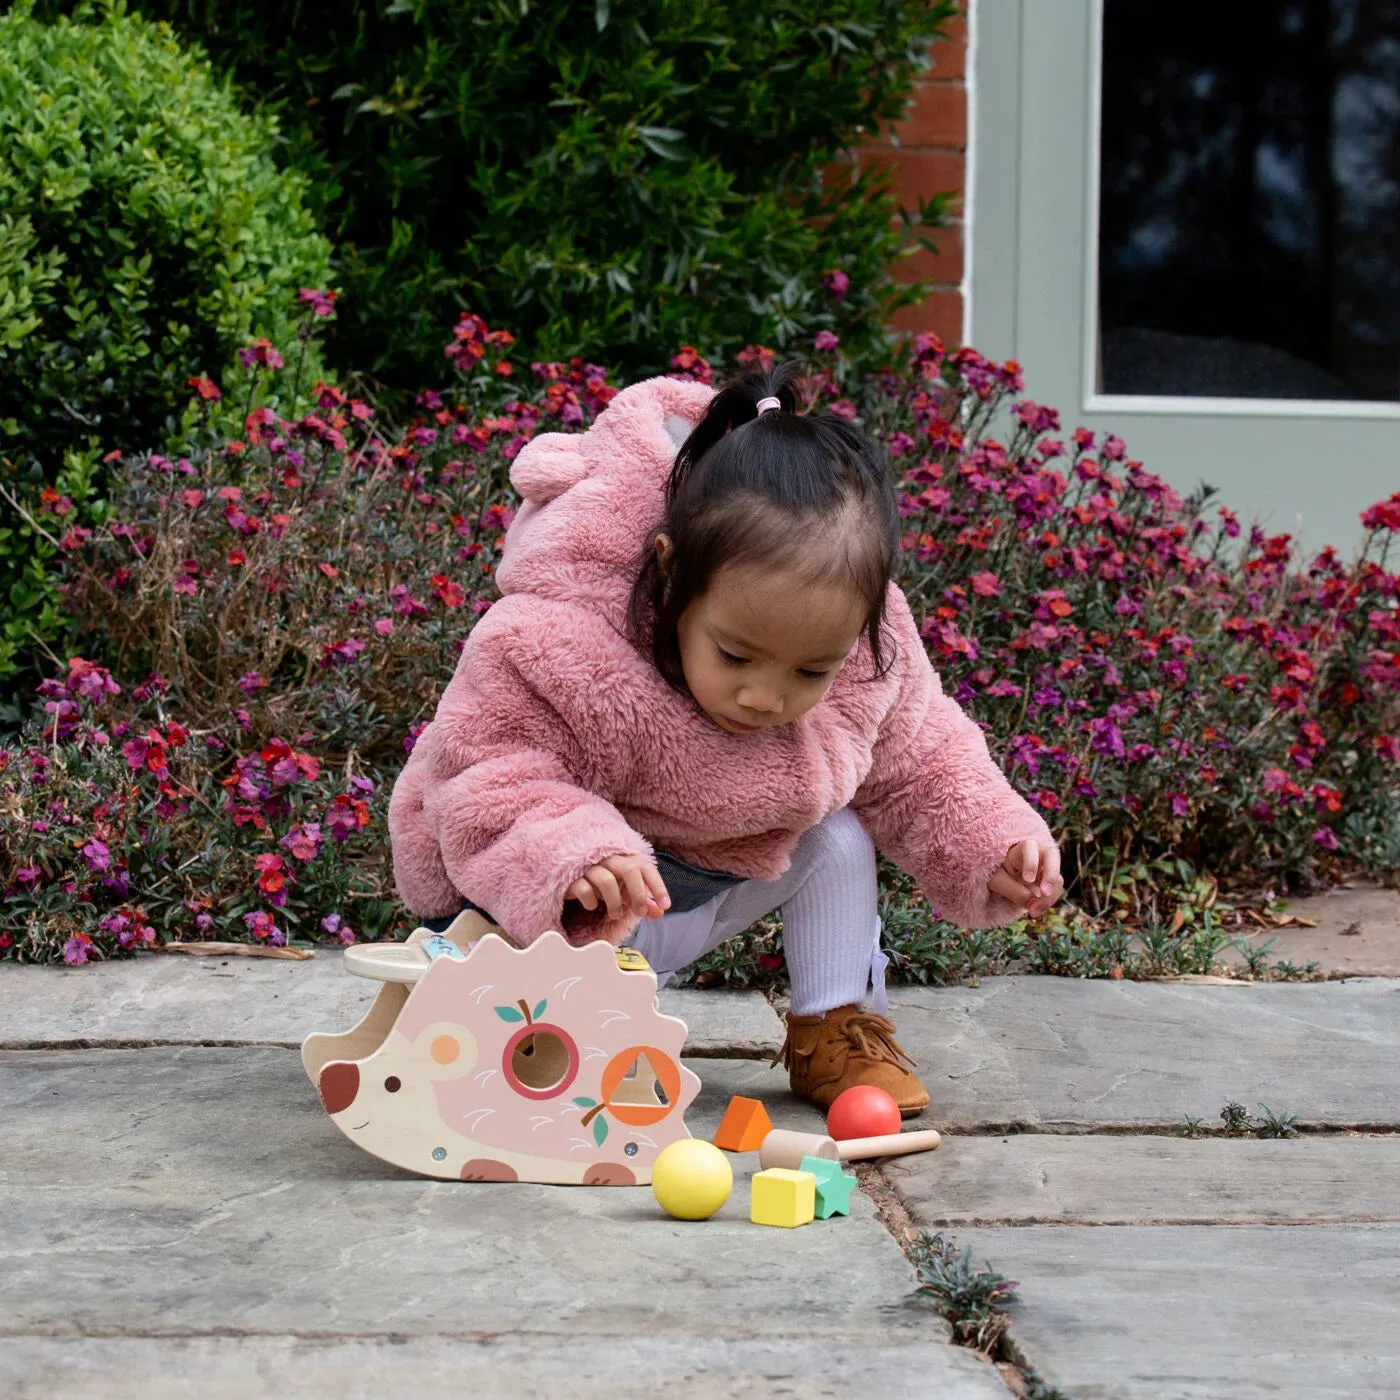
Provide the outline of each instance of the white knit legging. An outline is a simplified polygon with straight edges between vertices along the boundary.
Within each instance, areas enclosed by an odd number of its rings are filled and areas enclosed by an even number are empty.
[[[854,812],[841,808],[804,833],[795,846],[789,870],[774,881],[749,880],[728,889],[696,909],[642,922],[630,943],[648,959],[664,985],[675,973],[776,909],[782,910],[784,948],[791,982],[792,1013],[811,1016],[850,1003],[864,1001],[873,986],[872,1004],[877,1013],[885,1011],[884,982],[885,957],[880,951],[875,847]]]

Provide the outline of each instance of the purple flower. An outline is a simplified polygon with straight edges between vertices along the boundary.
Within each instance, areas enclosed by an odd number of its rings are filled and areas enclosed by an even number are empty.
[[[404,741],[405,752],[411,754],[419,738],[430,722],[426,721],[412,724]]]
[[[18,884],[32,885],[38,882],[42,875],[41,869],[33,865],[27,865],[18,868],[15,877]]]
[[[337,911],[321,919],[320,927],[328,934],[334,935],[339,932],[342,920],[341,916]]]
[[[238,682],[239,688],[246,694],[252,695],[261,689],[267,687],[268,682],[256,669],[243,673]]]
[[[63,958],[66,963],[72,965],[84,965],[88,958],[88,951],[91,946],[91,940],[87,935],[79,934],[66,941],[63,947]]]
[[[1330,850],[1338,849],[1339,843],[1334,831],[1328,827],[1321,827],[1312,832],[1312,839],[1325,849]]]
[[[850,281],[848,274],[839,269],[831,269],[822,274],[822,285],[834,301],[840,302],[844,297],[849,289]]]
[[[836,350],[839,345],[839,338],[829,330],[820,330],[814,338],[814,348],[819,352],[830,352]]]
[[[82,854],[86,859],[90,870],[96,872],[107,871],[111,866],[109,847],[94,836],[82,848]]]
[[[1091,746],[1095,751],[1121,760],[1126,757],[1126,747],[1121,730],[1111,719],[1103,718],[1090,721]]]

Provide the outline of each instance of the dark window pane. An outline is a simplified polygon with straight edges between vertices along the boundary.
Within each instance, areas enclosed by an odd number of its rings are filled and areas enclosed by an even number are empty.
[[[1108,394],[1400,400],[1400,0],[1230,0],[1200,13],[1134,0],[1104,0],[1099,278],[1100,389]]]

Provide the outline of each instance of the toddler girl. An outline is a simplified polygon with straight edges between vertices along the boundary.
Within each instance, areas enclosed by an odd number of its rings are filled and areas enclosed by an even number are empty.
[[[1058,852],[1042,819],[1015,793],[989,756],[981,730],[942,691],[892,570],[900,517],[885,454],[861,429],[838,417],[797,415],[794,366],[740,376],[722,390],[662,377],[622,390],[585,435],[542,434],[519,453],[511,477],[524,502],[508,534],[497,580],[503,595],[473,629],[432,723],[421,735],[394,789],[389,816],[397,885],[408,908],[440,929],[467,904],[484,910],[519,945],[554,927],[574,941],[632,942],[663,979],[779,908],[792,993],[784,1058],[794,1092],[824,1108],[851,1084],[879,1084],[911,1115],[929,1102],[887,1019],[877,903],[876,848],[913,875],[943,916],[975,928],[1046,910],[1061,893]]]

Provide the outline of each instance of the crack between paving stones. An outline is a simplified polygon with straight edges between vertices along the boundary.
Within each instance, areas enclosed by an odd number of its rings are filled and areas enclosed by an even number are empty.
[[[913,1220],[900,1197],[879,1166],[873,1163],[854,1163],[860,1191],[873,1202],[877,1216],[892,1236],[906,1258],[913,1265],[912,1249],[923,1229]],[[985,1357],[1012,1396],[1023,1396],[1029,1393],[1031,1378],[1038,1378],[1038,1373],[1019,1348],[1012,1345],[1009,1330],[998,1339],[994,1354],[976,1353]],[[951,1335],[945,1344],[976,1352],[975,1348],[962,1346]]]

